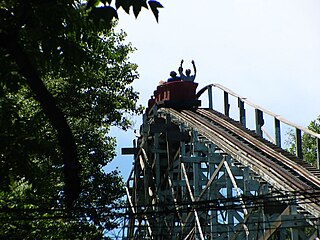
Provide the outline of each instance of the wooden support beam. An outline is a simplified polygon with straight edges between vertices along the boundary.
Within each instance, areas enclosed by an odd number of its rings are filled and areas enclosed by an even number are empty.
[[[233,186],[235,189],[237,193],[237,195],[240,201],[242,206],[243,212],[245,216],[248,215],[248,210],[247,210],[244,202],[241,196],[240,188],[238,187],[234,176],[233,175],[231,170],[229,166],[227,161],[224,161],[224,165],[226,169]],[[247,226],[245,225],[247,224],[243,224],[243,227],[247,237],[248,235],[249,237],[249,231]]]
[[[301,159],[303,159],[302,148],[302,139],[301,130],[297,128],[296,129],[296,136],[295,134],[296,140],[296,156],[300,158]]]
[[[262,127],[264,124],[263,116],[263,112],[259,109],[255,109],[255,118],[256,132],[259,136],[263,136]]]
[[[224,114],[227,116],[229,116],[230,105],[229,102],[228,94],[225,90],[224,92]]]
[[[244,103],[242,99],[240,98],[238,98],[239,115],[239,120],[243,127],[246,127],[246,116],[245,112]]]
[[[217,176],[223,165],[225,160],[223,159],[219,164],[212,175],[211,176],[211,177],[207,183],[205,187],[202,191],[197,199],[198,202],[205,193],[211,185],[213,181]]]
[[[184,177],[186,181],[187,188],[189,192],[190,197],[193,203],[195,202],[195,198],[194,198],[190,184],[188,178],[184,164],[185,163],[181,163],[181,168],[184,175]],[[200,239],[203,240],[204,240],[204,236],[202,231],[200,222],[198,214],[196,210],[196,209],[193,208],[194,213],[196,221],[196,224],[200,235]]]
[[[139,148],[121,148],[121,154],[124,155],[134,155],[138,154]]]
[[[210,86],[212,85],[208,86],[208,95],[209,105],[209,109],[213,109],[213,99],[212,86]]]
[[[281,216],[286,215],[288,215],[290,211],[290,207],[288,206],[273,222],[271,226],[268,228],[266,230],[263,236],[260,237],[259,240],[265,240],[269,239],[274,232],[281,226]]]
[[[279,120],[275,118],[274,117],[274,122],[275,138],[275,142],[278,147],[281,147],[281,133],[280,124],[280,120]]]

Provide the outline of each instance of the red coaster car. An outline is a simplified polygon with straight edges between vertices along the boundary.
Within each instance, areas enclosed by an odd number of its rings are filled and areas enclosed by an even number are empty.
[[[154,104],[157,104],[158,107],[167,107],[177,109],[192,109],[196,108],[201,105],[201,101],[196,99],[195,94],[196,96],[196,90],[198,83],[182,81],[175,81],[171,82],[167,82],[161,85],[157,86],[157,88],[154,92],[154,98],[151,98],[148,103],[148,109],[151,109]]]

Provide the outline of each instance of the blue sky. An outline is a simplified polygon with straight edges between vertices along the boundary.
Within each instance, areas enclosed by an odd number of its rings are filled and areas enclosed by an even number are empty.
[[[306,126],[320,114],[320,98],[318,93],[320,85],[320,0],[176,0],[159,0],[166,7],[160,10],[158,24],[150,11],[142,11],[139,17],[135,19],[134,14],[127,15],[123,12],[119,14],[120,19],[118,29],[122,29],[128,34],[127,41],[132,43],[138,50],[130,56],[130,61],[138,64],[140,77],[133,85],[136,91],[140,92],[140,104],[145,105],[156,86],[160,80],[167,80],[170,70],[177,70],[181,59],[185,59],[185,68],[192,68],[191,60],[195,60],[198,72],[196,80],[200,88],[211,83],[220,83],[242,96],[246,97],[255,103],[301,126]],[[122,172],[126,181],[131,166],[132,156],[121,156],[120,151],[121,147],[130,147],[134,138],[133,131],[125,133],[118,130],[111,131],[118,138],[118,157],[107,169],[118,167]],[[133,119],[136,123],[135,128],[139,128],[141,117]]]

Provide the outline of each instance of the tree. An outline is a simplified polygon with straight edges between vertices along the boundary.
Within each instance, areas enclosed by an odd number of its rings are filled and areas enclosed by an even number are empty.
[[[162,8],[163,7],[160,2],[152,0],[146,1],[148,0],[114,0],[116,1],[110,0],[89,0],[86,5],[86,8],[90,10],[90,12],[94,17],[94,18],[98,20],[103,19],[107,22],[111,21],[110,20],[110,17],[114,17],[118,18],[117,10],[121,8],[128,14],[130,13],[131,7],[136,18],[139,14],[141,12],[142,8],[149,9],[149,7],[158,22],[159,14],[158,8]],[[115,7],[110,6],[114,1]]]
[[[302,152],[305,160],[311,164],[315,166],[316,166],[317,153],[317,149],[316,138],[311,136],[308,134],[304,134],[302,137]],[[308,129],[314,132],[319,134],[320,132],[320,114],[316,119],[316,120],[310,122]]]
[[[96,6],[100,1],[91,2],[84,5],[82,1],[40,1],[34,0],[28,1],[0,1],[0,159],[1,163],[0,178],[1,236],[17,236],[17,238],[45,238],[54,233],[61,238],[84,238],[88,236],[102,238],[104,229],[114,228],[113,218],[117,215],[112,206],[120,203],[119,199],[123,193],[122,182],[117,172],[105,173],[102,168],[115,156],[114,150],[115,140],[107,135],[110,127],[114,125],[127,129],[130,125],[128,115],[140,113],[142,109],[135,104],[138,96],[129,85],[137,78],[136,65],[130,63],[127,58],[133,47],[122,43],[125,37],[124,33],[114,33],[111,21],[114,11],[108,6]],[[128,10],[127,1],[116,1],[117,6]],[[74,207],[71,213],[66,214],[63,199],[69,209]],[[112,10],[107,19],[105,13],[106,9]],[[139,11],[134,10],[136,16]]]
[[[79,173],[81,167],[79,163],[76,146],[71,129],[66,120],[65,114],[56,103],[55,99],[46,87],[43,80],[49,73],[56,78],[59,74],[63,77],[81,73],[84,64],[93,68],[100,64],[106,56],[99,56],[100,52],[94,53],[93,45],[101,41],[101,36],[106,35],[111,26],[112,19],[117,16],[117,11],[110,5],[112,1],[105,1],[91,0],[87,2],[79,1],[38,1],[34,0],[28,1],[15,0],[11,1],[0,1],[0,49],[2,56],[2,66],[6,68],[2,73],[1,79],[5,79],[11,84],[15,85],[23,83],[27,84],[40,104],[43,111],[57,132],[57,138],[59,142],[64,163],[65,193],[66,203],[69,208],[80,192],[80,180]],[[115,0],[117,9],[121,7],[128,13],[132,5],[135,16],[137,17],[142,7],[147,7],[146,1]],[[153,1],[148,1],[150,7],[158,20],[158,12],[157,8],[162,7],[160,3]]]
[[[317,142],[316,138],[308,134],[303,134],[302,137],[302,149],[303,159],[307,162],[314,166],[316,166],[317,154]],[[308,127],[308,129],[314,132],[319,134],[320,132],[320,114],[315,120],[311,121]],[[289,139],[288,141],[290,145],[289,150],[291,153],[295,154],[296,149],[295,136],[293,132],[289,132]]]

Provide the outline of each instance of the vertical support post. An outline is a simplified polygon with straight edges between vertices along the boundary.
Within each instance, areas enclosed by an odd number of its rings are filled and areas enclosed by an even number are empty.
[[[303,158],[302,151],[302,143],[301,130],[297,128],[296,129],[296,156],[301,159]]]
[[[225,207],[227,208],[226,215],[225,224],[227,224],[228,234],[228,239],[230,239],[231,235],[230,235],[233,231],[234,222],[233,219],[234,215],[234,211],[232,207],[232,201],[231,203],[230,201],[225,203]],[[231,181],[231,177],[228,173],[228,170],[225,166],[224,172],[225,178],[226,194],[226,198],[228,199],[232,199],[233,195],[233,186]],[[223,156],[225,164],[225,165],[229,165],[230,163],[230,158],[227,158],[227,156]]]
[[[291,230],[291,239],[294,240],[298,240],[299,238],[299,233],[297,228],[295,227],[293,227],[289,230]],[[297,210],[296,199],[293,199],[293,202],[291,203],[290,210],[290,214],[294,216],[295,215],[297,215]]]
[[[157,104],[154,104],[153,108],[152,108],[153,110],[152,115],[153,113],[153,117],[157,117],[158,113],[158,109]]]
[[[246,127],[246,117],[245,113],[244,102],[240,99],[242,98],[238,98],[239,115],[239,120],[243,127]]]
[[[320,219],[317,220],[316,228],[317,236],[320,236]]]
[[[184,141],[180,141],[180,156],[179,163],[180,161],[179,168],[179,172],[180,170],[179,177],[180,175],[180,180],[184,182],[186,181],[185,177],[183,173],[182,166],[183,162],[182,161],[183,157],[185,157],[187,156],[186,151],[186,145]],[[186,184],[181,184],[183,185],[179,186],[181,191],[180,196],[180,200],[181,200],[185,199],[187,195],[188,195],[187,190]],[[187,217],[188,213],[182,212],[184,213],[181,213],[182,218],[184,219]],[[180,124],[180,131],[183,132],[185,127],[184,124]],[[185,232],[184,228],[182,228],[182,234]]]
[[[230,104],[229,103],[228,94],[225,90],[224,93],[224,114],[229,117]]]
[[[158,188],[160,185],[160,157],[158,152],[155,152],[154,154],[155,170],[155,175],[156,187]],[[159,133],[155,133],[154,136],[154,148],[158,150],[159,148],[159,135],[160,135]]]
[[[201,163],[200,163],[196,161],[196,162],[193,163],[193,176],[194,192],[194,196],[196,199],[200,195],[201,187],[201,182],[200,184],[201,176],[200,169],[201,171]],[[192,131],[192,140],[191,142],[192,150],[189,154],[193,157],[199,157],[196,152],[195,149],[196,142],[198,141],[198,135],[196,131]]]
[[[199,163],[195,162],[191,165],[193,165],[193,177],[194,197],[197,198],[199,196],[200,192],[200,186],[199,179],[200,181],[199,174],[200,169],[199,167]]]
[[[275,118],[274,121],[275,138],[275,142],[278,147],[281,147],[281,135],[280,124],[280,120],[279,120]]]
[[[136,160],[134,163],[134,171],[133,176],[134,180],[134,184],[132,192],[132,201],[133,201],[135,205],[134,204],[134,209],[133,209],[136,214],[138,212],[138,208],[137,205],[139,204],[138,201],[137,190],[138,192],[138,185],[139,175],[138,164]],[[134,227],[133,225],[131,230],[132,230],[131,234],[133,237]],[[132,224],[134,225],[134,219]]]
[[[212,89],[212,85],[209,85],[208,88],[208,93],[209,105],[209,109],[213,109],[213,96]]]
[[[264,124],[263,116],[263,112],[261,110],[257,109],[255,109],[255,118],[256,132],[259,136],[263,136],[262,127]]]
[[[159,145],[160,135],[159,133],[155,133],[154,136],[154,149],[156,150],[154,154],[154,159],[155,181],[157,196],[158,199],[160,194],[159,188],[160,190],[160,183],[161,179],[160,172],[160,155],[158,149],[159,151]],[[156,231],[155,234],[161,234],[161,228],[159,228],[160,225],[161,227],[161,217],[159,216],[156,217],[157,227],[158,227]],[[155,206],[154,209],[154,211],[159,211],[159,206]],[[154,203],[156,203],[155,201]]]
[[[213,175],[217,167],[215,166],[219,165],[215,163],[222,160],[219,157],[221,156],[217,154],[215,152],[216,145],[213,144],[213,143],[209,145],[208,152],[208,160],[209,164],[210,178]],[[219,225],[218,220],[219,219],[218,212],[213,209],[210,210],[211,217],[211,221],[210,225],[211,229],[211,239],[214,239],[218,237],[218,233],[217,235]],[[217,195],[216,191],[219,191],[214,186],[210,186],[207,197],[209,201],[212,200],[214,200],[216,195]]]
[[[317,169],[320,169],[320,139],[318,138],[316,138],[317,153],[317,162],[316,163]]]

